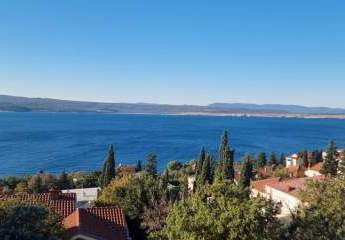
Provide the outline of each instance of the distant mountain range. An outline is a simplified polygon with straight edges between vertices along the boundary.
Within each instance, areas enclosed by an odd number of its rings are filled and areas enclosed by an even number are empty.
[[[345,115],[345,109],[338,108],[316,107],[309,107],[294,105],[266,104],[260,105],[256,104],[234,103],[214,103],[207,106],[189,105],[174,105],[160,104],[138,103],[107,103],[97,102],[75,101],[64,100],[44,98],[34,98],[20,97],[4,95],[0,95],[0,111],[27,112],[94,112],[138,114],[165,114],[218,115],[255,115],[284,116],[317,115]]]

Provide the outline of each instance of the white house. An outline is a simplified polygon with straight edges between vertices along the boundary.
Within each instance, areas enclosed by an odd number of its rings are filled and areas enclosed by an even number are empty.
[[[296,166],[300,165],[300,160],[298,156],[298,154],[294,153],[296,154],[292,154],[291,156],[286,157],[286,167]]]
[[[76,195],[77,206],[80,207],[88,207],[90,203],[96,200],[97,200],[98,194],[98,193],[100,190],[100,188],[82,188],[78,189],[70,189],[62,190],[62,193],[75,193]]]
[[[263,180],[255,181],[251,182],[252,196],[260,195],[266,198],[272,199],[275,202],[281,204],[281,212],[278,217],[281,221],[286,222],[290,221],[291,217],[291,213],[295,211],[302,203],[299,197],[299,193],[304,186],[307,180],[319,180],[323,179],[323,175],[310,178],[296,178],[288,179],[284,180],[280,178],[272,178]]]

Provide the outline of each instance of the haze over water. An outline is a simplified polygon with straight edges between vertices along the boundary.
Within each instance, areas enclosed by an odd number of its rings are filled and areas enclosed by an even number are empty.
[[[275,151],[278,155],[282,152],[287,154],[304,149],[317,149],[324,148],[330,140],[335,140],[338,146],[342,147],[345,143],[345,120],[333,119],[301,119],[267,118],[222,117],[210,116],[174,116],[152,115],[127,115],[84,113],[12,113],[2,112],[0,116],[0,175],[8,175],[28,173],[35,173],[41,170],[59,174],[64,168],[68,171],[87,171],[100,169],[109,144],[115,145],[117,163],[126,164],[135,164],[139,159],[144,161],[146,154],[153,150],[158,156],[158,166],[161,171],[169,160],[187,161],[197,157],[201,146],[205,146],[207,150],[216,154],[221,133],[224,129],[228,129],[232,146],[236,151],[235,156],[238,160],[245,152],[256,153],[260,151],[270,152]]]

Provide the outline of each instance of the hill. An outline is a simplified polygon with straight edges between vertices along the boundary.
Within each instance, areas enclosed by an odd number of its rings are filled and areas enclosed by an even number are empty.
[[[214,103],[207,106],[189,105],[175,105],[161,104],[139,103],[109,103],[65,100],[45,98],[30,98],[4,95],[0,95],[0,111],[27,112],[93,112],[139,114],[165,114],[218,115],[251,115],[288,116],[315,115],[345,115],[345,109],[321,107],[309,107],[294,105],[267,104],[261,105],[256,104],[234,103]]]

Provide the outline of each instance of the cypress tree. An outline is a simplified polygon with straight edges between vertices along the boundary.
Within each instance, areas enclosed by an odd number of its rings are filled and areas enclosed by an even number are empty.
[[[311,156],[309,160],[310,166],[312,166],[318,162],[317,160],[318,152],[319,151],[316,150],[312,151]]]
[[[156,161],[157,156],[153,153],[149,153],[147,156],[146,172],[152,176],[156,177],[157,175],[157,159]]]
[[[268,164],[269,166],[273,166],[273,167],[277,165],[277,158],[275,153],[273,152],[272,152],[269,159]]]
[[[201,176],[201,172],[202,172],[203,165],[206,159],[206,152],[204,147],[202,145],[202,148],[201,148],[198,161],[196,162],[195,181],[195,186],[196,188],[200,187],[199,184],[201,184],[202,181],[200,180]]]
[[[196,177],[200,174],[202,169],[203,163],[206,157],[206,152],[204,146],[202,146],[200,152],[198,161],[196,163],[196,167],[195,171],[196,173]]]
[[[334,142],[335,141],[331,141],[328,146],[327,149],[327,154],[322,167],[322,172],[324,175],[331,176],[333,177],[337,175],[338,165],[338,164],[335,157],[336,151],[336,146]]]
[[[142,171],[142,167],[141,160],[138,160],[137,163],[136,168],[136,172],[138,172]]]
[[[286,162],[286,158],[284,153],[281,153],[280,160],[279,159],[279,164],[284,165],[285,167]]]
[[[104,161],[103,169],[100,182],[102,187],[104,187],[108,185],[115,176],[115,156],[114,149],[113,145],[110,145],[107,156],[106,157]]]
[[[316,161],[318,163],[323,161],[322,150],[318,151],[317,150]]]
[[[58,180],[58,185],[60,189],[69,189],[70,187],[70,181],[69,181],[67,173],[66,173],[65,169],[64,169],[60,176]]]
[[[242,189],[246,188],[250,186],[250,182],[253,176],[253,165],[251,156],[248,154],[244,157],[240,173],[241,175],[239,183],[239,185]]]
[[[258,153],[256,160],[256,168],[262,168],[266,166],[267,162],[266,154],[263,152],[259,152],[261,153]]]
[[[226,179],[234,180],[234,165],[233,167],[234,162],[234,152],[230,147],[228,137],[228,133],[225,129],[221,137],[221,143],[219,147],[219,152],[218,163],[216,171],[216,181],[220,181]]]
[[[308,152],[309,151],[305,150],[302,152],[303,163],[305,167],[308,167],[309,165]]]
[[[197,184],[199,188],[200,187],[208,183],[209,185],[211,182],[211,177],[212,175],[211,170],[212,156],[208,154],[206,157],[205,161],[203,163],[202,170],[200,176],[199,180],[198,178],[199,183]]]

